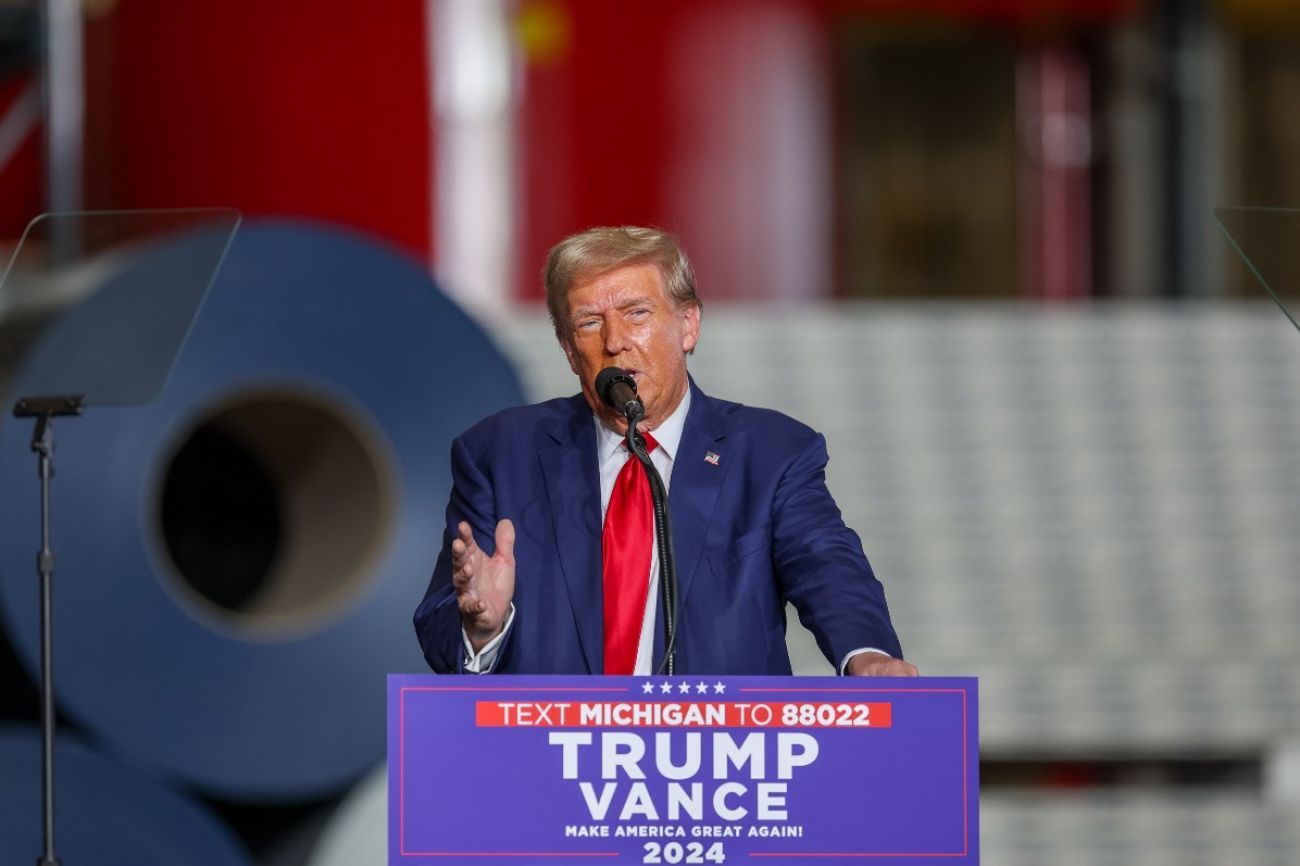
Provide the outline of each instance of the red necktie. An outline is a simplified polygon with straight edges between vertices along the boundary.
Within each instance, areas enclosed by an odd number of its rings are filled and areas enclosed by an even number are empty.
[[[606,514],[603,533],[604,661],[604,674],[631,675],[634,669],[647,600],[654,529],[653,508],[644,466],[634,455],[629,455],[615,482]],[[651,434],[643,434],[648,454],[658,446]]]

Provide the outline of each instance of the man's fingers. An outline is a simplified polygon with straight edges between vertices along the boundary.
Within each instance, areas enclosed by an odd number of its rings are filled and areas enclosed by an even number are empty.
[[[463,592],[469,585],[475,573],[474,565],[472,560],[464,559],[453,566],[452,576],[453,584],[459,592]]]
[[[458,538],[452,542],[452,564],[453,570],[459,571],[470,559],[470,554],[465,544]]]
[[[879,666],[875,675],[880,676],[905,677],[915,677],[919,675],[919,672],[915,665],[899,659],[889,659]]]
[[[459,597],[459,608],[463,614],[474,615],[482,613],[486,608],[486,604],[478,595],[474,590],[469,590],[462,593]]]
[[[513,549],[515,541],[515,529],[511,520],[503,519],[498,522],[495,532],[496,555],[500,556],[508,560],[513,560]]]
[[[485,613],[490,605],[471,588],[477,586],[476,580],[490,579],[492,575],[500,570],[496,563],[503,559],[508,568],[513,568],[513,549],[516,535],[513,523],[508,519],[503,519],[497,523],[494,535],[496,552],[490,559],[476,543],[469,524],[462,520],[457,527],[458,536],[452,541],[452,581],[461,601],[460,610],[468,615]],[[475,606],[470,606],[471,598]]]
[[[472,562],[474,553],[481,552],[474,539],[471,528],[467,522],[462,521],[458,525],[458,537],[452,540],[451,548],[456,568],[469,567],[463,563]],[[508,560],[513,560],[513,551],[516,535],[512,520],[502,519],[497,525],[495,532],[496,554]]]
[[[916,666],[903,660],[876,653],[863,653],[853,657],[850,661],[846,673],[859,676],[888,677],[915,677],[920,675]]]
[[[472,553],[478,549],[471,528],[467,522],[462,521],[458,525],[458,533],[452,544],[453,553],[459,553],[463,555],[467,555]]]

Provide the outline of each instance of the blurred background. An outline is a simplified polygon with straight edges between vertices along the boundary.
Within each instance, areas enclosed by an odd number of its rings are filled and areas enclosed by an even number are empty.
[[[831,487],[886,587],[906,653],[927,674],[981,677],[983,861],[992,864],[1293,864],[1300,861],[1300,538],[1300,336],[1268,298],[1260,277],[1286,301],[1300,284],[1300,220],[1214,218],[1219,206],[1300,208],[1300,5],[1293,0],[676,0],[636,4],[573,0],[391,0],[368,7],[326,0],[8,0],[0,3],[0,243],[10,250],[39,212],[228,205],[246,217],[181,362],[212,389],[203,402],[166,390],[153,417],[171,433],[145,442],[127,422],[65,421],[99,426],[95,445],[151,468],[108,481],[151,553],[112,579],[132,585],[179,578],[207,601],[176,599],[171,644],[150,646],[148,616],[122,666],[203,644],[233,680],[263,667],[289,678],[316,658],[365,656],[377,671],[422,671],[409,620],[437,553],[450,436],[469,423],[442,410],[467,385],[484,390],[483,409],[575,391],[542,309],[538,272],[547,248],[568,233],[599,224],[651,224],[678,232],[693,258],[705,307],[704,336],[691,370],[706,392],[791,413],[828,434]],[[74,681],[59,696],[70,736],[195,806],[256,864],[383,862],[382,764],[382,725],[334,735],[366,746],[318,778],[263,767],[246,778],[162,761],[86,712]],[[0,720],[26,730],[37,716],[30,633],[9,589],[0,664]],[[35,508],[26,425],[6,419],[0,497],[15,510]],[[257,697],[225,694],[231,721],[184,742],[191,750],[265,734]],[[431,341],[424,315],[452,323],[484,364],[504,363],[485,385]],[[28,584],[35,539],[0,526],[0,582]],[[57,526],[63,545],[101,559],[93,507]],[[329,766],[330,734],[270,740],[265,748]],[[349,680],[313,712],[382,700],[382,678]],[[798,673],[831,672],[791,617]],[[317,564],[281,581],[276,544],[294,530],[294,554]],[[411,313],[357,337],[355,323],[377,305]],[[305,440],[328,471],[294,474],[290,454]],[[380,376],[372,341],[382,341],[411,382]],[[105,698],[128,725],[142,695],[131,691]],[[259,617],[271,586],[293,622]],[[389,621],[362,610],[376,596],[396,600]],[[0,863],[35,855],[34,850],[0,841]],[[279,331],[241,330],[270,307]],[[444,292],[466,315],[411,298]],[[78,496],[75,470],[58,478],[55,496]],[[30,781],[0,766],[0,785],[24,789]],[[270,655],[316,641],[330,652]],[[61,587],[89,578],[62,570]]]

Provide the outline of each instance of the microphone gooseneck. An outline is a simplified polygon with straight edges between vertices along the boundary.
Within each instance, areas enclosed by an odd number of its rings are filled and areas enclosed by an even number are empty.
[[[678,626],[678,584],[667,491],[661,476],[649,455],[644,438],[636,431],[634,423],[630,422],[624,436],[628,449],[644,467],[651,496],[654,519],[655,541],[659,555],[659,587],[665,639],[663,655],[654,675],[674,674]]]
[[[677,577],[666,486],[648,453],[643,439],[636,431],[637,424],[644,418],[645,409],[637,394],[637,387],[633,377],[620,368],[611,366],[600,371],[595,380],[595,391],[606,405],[624,415],[628,422],[625,436],[628,450],[644,466],[651,495],[657,548],[659,555],[660,596],[662,606],[665,637],[665,651],[655,674],[674,674],[678,615]]]

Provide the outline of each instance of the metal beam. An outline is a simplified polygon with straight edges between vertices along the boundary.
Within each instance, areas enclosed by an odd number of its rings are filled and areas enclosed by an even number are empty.
[[[84,135],[84,67],[82,11],[80,0],[45,0],[42,4],[42,33],[44,46],[42,68],[42,78],[46,128],[46,206],[51,212],[81,211]]]

